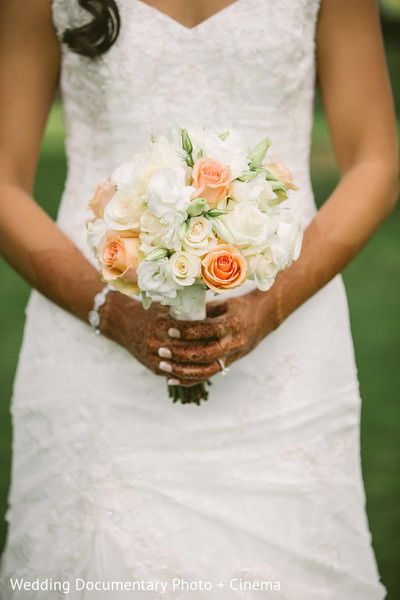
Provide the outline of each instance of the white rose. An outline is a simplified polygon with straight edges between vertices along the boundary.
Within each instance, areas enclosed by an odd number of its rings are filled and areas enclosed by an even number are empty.
[[[194,283],[196,278],[200,277],[201,269],[201,262],[200,257],[181,250],[180,252],[175,252],[170,258],[170,268],[172,277],[177,284],[183,286],[190,286]]]
[[[179,218],[176,226],[161,223],[160,219],[153,214],[150,210],[146,209],[142,215],[140,220],[141,230],[139,236],[141,240],[141,250],[145,255],[154,250],[154,248],[161,247],[176,251],[181,249],[181,242],[179,238],[178,231],[181,222]]]
[[[183,161],[179,155],[176,147],[172,145],[168,139],[163,136],[158,136],[155,141],[150,144],[147,149],[145,162],[138,171],[138,178],[143,189],[147,190],[151,177],[161,168],[183,168],[185,172],[185,180],[188,186],[190,183],[190,179],[191,169]]]
[[[129,230],[138,232],[140,228],[140,218],[145,208],[139,198],[129,191],[118,190],[106,206],[104,214],[104,220],[110,229],[119,230]]]
[[[159,168],[152,176],[149,182],[147,200],[149,209],[164,223],[171,223],[176,224],[178,218],[181,222],[187,218],[186,210],[190,204],[191,195],[194,191],[193,187],[185,185],[185,170],[181,167],[175,167],[173,168]]]
[[[119,189],[128,189],[135,185],[138,173],[140,169],[144,163],[144,157],[140,154],[136,154],[132,160],[121,165],[114,171],[111,177],[111,183]]]
[[[217,240],[213,233],[211,221],[202,216],[190,218],[189,228],[182,242],[183,248],[189,252],[196,255],[201,256],[205,254],[217,244]]]
[[[268,201],[272,201],[276,198],[276,194],[273,192],[271,184],[266,180],[264,175],[260,174],[252,180],[247,182],[243,182],[238,180],[233,181],[229,190],[229,196],[235,201],[239,203],[244,202],[255,204],[262,210],[265,210],[268,205]]]
[[[282,210],[278,219],[275,220],[276,225],[276,234],[279,239],[279,243],[283,246],[287,254],[286,262],[285,266],[290,266],[292,260],[297,260],[300,254],[303,236],[303,232],[301,224],[294,219],[289,212]]]
[[[117,190],[129,193],[136,197],[143,202],[145,199],[146,189],[147,191],[148,177],[147,179],[143,177],[143,171],[146,171],[148,165],[144,154],[136,154],[131,161],[122,165],[115,170],[111,177],[111,183],[116,186]]]
[[[168,258],[166,258],[156,261],[147,261],[143,260],[139,265],[137,270],[138,276],[138,286],[141,292],[147,292],[148,296],[156,295],[164,297],[172,298],[176,296],[177,286],[171,275],[170,262]]]
[[[225,224],[232,236],[234,244],[239,247],[244,255],[251,253],[252,255],[258,249],[262,250],[267,244],[269,239],[274,232],[274,225],[270,217],[258,209],[255,205],[247,203],[241,203],[234,206],[233,210],[220,218]]]
[[[249,267],[248,278],[255,281],[257,288],[263,291],[267,291],[273,285],[277,272],[278,274],[279,268],[273,258],[272,252],[270,250],[266,250],[265,252],[247,257],[248,267]]]
[[[176,147],[164,136],[160,135],[148,146],[148,163],[157,168],[170,167],[178,167],[182,166],[182,158],[178,155]]]
[[[87,228],[87,241],[90,248],[96,257],[98,257],[98,249],[101,238],[103,237],[108,229],[107,225],[103,219],[95,219],[97,220],[88,223]]]

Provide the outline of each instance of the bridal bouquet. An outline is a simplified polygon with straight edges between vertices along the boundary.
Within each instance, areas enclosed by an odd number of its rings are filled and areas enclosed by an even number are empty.
[[[301,227],[281,202],[287,198],[287,190],[297,188],[288,169],[274,158],[265,159],[270,143],[267,138],[249,151],[237,132],[219,132],[203,129],[174,129],[168,138],[163,136],[153,137],[147,149],[116,169],[109,179],[99,185],[88,205],[93,217],[87,222],[87,241],[99,262],[102,278],[117,290],[128,295],[140,294],[144,308],[148,308],[153,298],[170,307],[174,318],[189,320],[205,318],[205,294],[208,289],[219,295],[244,284],[247,279],[253,280],[259,290],[267,291],[273,284],[277,274],[299,256],[302,238]],[[169,386],[170,396],[175,400],[198,403],[208,395],[203,383],[191,387]]]

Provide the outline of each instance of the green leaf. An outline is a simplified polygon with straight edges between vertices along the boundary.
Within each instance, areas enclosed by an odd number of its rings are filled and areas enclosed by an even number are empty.
[[[257,177],[258,173],[254,170],[250,170],[248,171],[244,171],[241,176],[237,178],[239,181],[246,182],[251,181]]]
[[[222,141],[225,141],[228,136],[229,136],[230,132],[229,130],[223,133],[218,136]]]
[[[273,191],[277,191],[277,190],[286,192],[287,194],[287,191],[282,182],[276,180],[272,180],[270,183]]]
[[[261,164],[267,152],[267,151],[271,144],[270,138],[266,138],[256,145],[250,152],[248,156],[249,160],[249,164],[250,168],[258,167],[262,165]]]

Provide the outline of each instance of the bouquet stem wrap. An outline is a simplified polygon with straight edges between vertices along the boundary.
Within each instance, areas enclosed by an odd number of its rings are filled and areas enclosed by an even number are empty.
[[[201,400],[208,400],[208,392],[206,388],[206,383],[211,384],[208,382],[204,383],[200,383],[190,386],[172,385],[168,385],[168,392],[174,403],[178,401],[184,404],[189,403],[193,403],[200,405]],[[187,313],[176,313],[171,306],[170,314],[172,318],[185,321],[194,321],[206,319],[206,313],[205,290],[204,294],[200,295],[198,301],[192,311]]]

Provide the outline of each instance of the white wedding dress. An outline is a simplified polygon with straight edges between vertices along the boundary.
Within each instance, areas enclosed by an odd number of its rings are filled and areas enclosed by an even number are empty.
[[[335,278],[244,358],[234,363],[227,377],[214,376],[209,400],[200,406],[172,404],[167,394],[165,378],[156,377],[125,351],[35,292],[31,296],[12,406],[14,437],[8,540],[2,563],[2,595],[5,600],[101,599],[256,599],[268,593],[256,583],[273,582],[272,597],[293,600],[380,600],[386,595],[377,572],[366,516],[359,447],[360,400],[345,294],[340,276]],[[68,176],[58,219],[59,225],[92,261],[85,240],[85,206],[96,185],[149,142],[150,135],[189,123],[233,127],[245,135],[250,146],[267,135],[273,140],[273,153],[289,166],[300,189],[288,201],[305,227],[316,213],[309,176],[309,156],[315,73],[315,31],[320,0],[238,0],[191,30],[139,0],[117,0],[123,26],[116,44],[100,60],[90,60],[63,47],[61,85],[67,132]],[[89,15],[73,0],[53,0],[53,15],[58,33],[82,23]],[[117,581],[144,582],[141,591],[106,591],[107,584]],[[173,578],[191,583],[192,589],[172,589]],[[26,582],[26,589],[11,591],[10,578]],[[164,581],[169,585],[164,594],[146,584]],[[213,583],[212,591],[193,589],[200,581]],[[70,582],[68,594],[57,590],[56,582]],[[102,589],[92,593],[87,582],[100,582]]]

